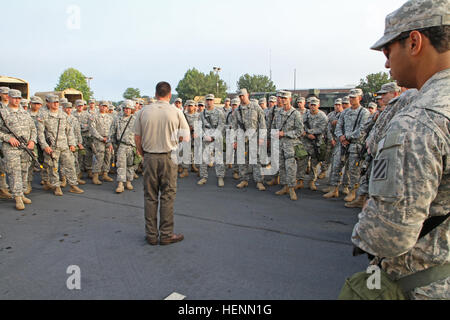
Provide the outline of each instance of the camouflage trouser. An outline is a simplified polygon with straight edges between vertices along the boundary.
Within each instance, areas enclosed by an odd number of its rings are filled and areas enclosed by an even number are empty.
[[[195,140],[191,140],[191,141],[187,143],[189,143],[191,148],[190,163],[186,163],[183,161],[182,152],[180,153],[179,162],[180,163],[182,163],[182,168],[184,169],[188,169],[192,166],[191,165],[195,164],[195,158],[194,160],[195,153],[194,155],[195,150],[194,145],[196,141]],[[180,146],[182,145],[181,143]]]
[[[111,161],[111,153],[108,148],[109,145],[106,144],[97,140],[93,142],[93,150],[95,151],[94,155],[95,157],[95,161],[93,164],[93,168],[92,172],[95,173],[109,172]]]
[[[350,184],[350,180],[348,168],[348,161],[345,161],[345,169],[342,161],[341,146],[339,142],[335,147],[333,151],[332,161],[331,165],[330,182],[329,184],[332,186],[337,186],[341,184],[342,171],[344,167],[343,179],[343,183],[344,187],[348,187]]]
[[[26,190],[28,182],[28,169],[30,165],[31,159],[29,155],[23,150],[15,148],[11,148],[3,148],[3,152],[5,157],[4,161],[7,163],[7,170],[10,186],[11,194],[15,197],[20,197],[24,195],[23,192]]]
[[[280,185],[286,185],[291,188],[296,186],[297,166],[297,161],[295,157],[295,146],[299,141],[287,138],[280,138],[280,149],[279,153],[280,159],[279,163]]]
[[[81,171],[85,171],[92,170],[93,168],[93,155],[92,146],[91,146],[93,141],[90,137],[88,133],[82,133],[83,140],[84,144],[83,145],[85,149],[86,152],[84,156],[79,153],[78,155],[78,159]]]
[[[202,162],[200,166],[200,177],[207,179],[208,177],[208,164],[212,162],[212,153],[215,149],[215,154],[214,159],[216,175],[218,177],[225,178],[225,166],[223,160],[223,146],[220,144],[216,144],[219,145],[215,147],[216,142],[203,142],[202,158]],[[220,161],[223,164],[219,164]]]
[[[369,191],[369,184],[372,168],[373,161],[368,162],[367,160],[364,160],[363,166],[367,168],[365,174],[361,176],[360,180],[359,181],[359,187],[357,191],[357,196],[359,196],[368,195]]]
[[[239,164],[238,166],[239,170],[239,174],[241,178],[241,181],[247,181],[247,183],[250,179],[250,174],[253,173],[253,178],[256,183],[262,183],[263,181],[263,177],[261,173],[262,167],[261,168],[261,163],[259,157],[258,158],[256,162],[258,163],[254,164],[250,164],[250,154],[249,143],[246,143],[245,148],[245,164]],[[255,152],[252,154],[257,154],[257,150],[252,150]]]
[[[323,162],[322,160],[321,168],[321,172],[327,172],[330,166],[332,159],[333,149],[331,142],[328,142],[327,144],[325,160]]]
[[[117,182],[122,182],[133,181],[135,172],[134,165],[134,151],[132,146],[125,145],[121,144],[118,149],[116,158],[117,176]]]
[[[6,181],[6,174],[7,170],[6,169],[6,165],[3,158],[0,158],[0,189],[8,189],[9,186],[8,185]]]
[[[44,162],[48,167],[49,182],[52,187],[60,187],[60,182],[58,170],[66,176],[68,182],[70,186],[78,185],[74,162],[74,156],[72,152],[68,149],[60,150],[62,149],[53,150],[52,156],[45,154],[44,157]]]
[[[297,169],[298,170],[297,175],[298,180],[316,181],[317,180],[318,172],[317,166],[319,162],[316,157],[315,154],[314,148],[311,143],[305,143],[304,146],[306,150],[308,153],[308,157],[305,158],[301,160],[298,160]],[[306,174],[307,169],[309,164],[311,169],[309,174]]]
[[[77,175],[81,172],[79,160],[79,152],[74,152],[76,153],[72,153],[74,162],[74,167],[76,175]],[[61,171],[63,176],[66,176],[66,174],[62,169]]]

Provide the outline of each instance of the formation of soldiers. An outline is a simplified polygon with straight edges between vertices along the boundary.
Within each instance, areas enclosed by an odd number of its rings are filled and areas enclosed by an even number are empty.
[[[292,201],[299,200],[295,191],[307,187],[312,191],[317,191],[316,180],[329,177],[330,187],[324,191],[326,199],[339,197],[341,184],[347,207],[362,207],[366,199],[371,168],[371,151],[375,149],[380,128],[376,126],[377,120],[386,121],[380,115],[388,103],[392,105],[400,94],[400,89],[394,82],[383,86],[377,97],[377,103],[371,102],[367,108],[361,106],[362,89],[352,89],[347,97],[335,101],[334,111],[327,115],[320,109],[320,100],[316,97],[307,98],[299,97],[292,106],[292,92],[280,91],[269,99],[251,100],[247,89],[240,90],[234,99],[226,98],[224,108],[215,107],[215,95],[209,93],[203,101],[187,100],[184,107],[181,98],[175,101],[174,106],[182,110],[191,129],[190,158],[179,165],[180,179],[189,176],[189,170],[199,175],[198,185],[206,184],[209,176],[208,167],[214,167],[219,187],[223,187],[227,168],[233,171],[233,179],[238,180],[237,189],[247,188],[252,177],[258,190],[265,191],[267,186],[282,185],[276,195],[288,195]],[[136,150],[134,138],[135,113],[143,107],[144,103],[141,99],[124,101],[117,112],[109,101],[102,102],[78,100],[73,104],[54,95],[47,96],[44,103],[40,97],[32,97],[30,103],[22,98],[19,91],[4,87],[0,89],[2,100],[0,110],[0,139],[2,143],[2,158],[0,162],[0,198],[15,199],[17,210],[22,210],[32,201],[26,197],[32,192],[33,174],[39,170],[44,191],[53,191],[56,196],[63,196],[62,189],[69,185],[69,192],[77,194],[83,193],[79,186],[85,184],[84,173],[96,185],[115,181],[108,175],[115,172],[117,184],[116,193],[133,190],[132,182],[137,176],[142,159]],[[275,167],[267,155],[274,153],[274,148],[278,148],[278,172],[267,175],[268,169]],[[231,128],[236,135],[227,134]],[[204,150],[196,157],[197,149]],[[231,149],[221,147],[231,144]],[[252,161],[252,154],[257,156]]]

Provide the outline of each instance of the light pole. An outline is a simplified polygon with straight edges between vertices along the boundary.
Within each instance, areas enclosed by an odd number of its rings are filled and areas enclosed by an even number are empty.
[[[218,74],[222,69],[219,67],[213,67],[213,69],[215,73],[217,78],[216,79],[216,84],[217,90],[216,94],[218,97],[219,93],[219,82],[218,84],[219,78]]]
[[[88,82],[89,91],[91,89],[90,86],[90,81],[93,80],[93,77],[85,77],[85,78]]]

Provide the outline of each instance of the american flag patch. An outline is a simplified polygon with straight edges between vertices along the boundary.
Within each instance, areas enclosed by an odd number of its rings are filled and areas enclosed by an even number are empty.
[[[388,164],[388,160],[386,159],[376,159],[378,160],[374,160],[374,166],[373,170],[372,179],[377,180],[383,180],[387,179]]]

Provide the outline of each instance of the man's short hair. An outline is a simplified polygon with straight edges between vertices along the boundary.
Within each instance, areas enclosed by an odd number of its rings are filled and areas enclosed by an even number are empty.
[[[156,87],[156,95],[159,97],[164,98],[168,96],[171,92],[171,87],[169,83],[165,82],[159,82]]]

